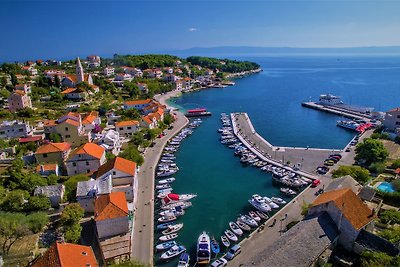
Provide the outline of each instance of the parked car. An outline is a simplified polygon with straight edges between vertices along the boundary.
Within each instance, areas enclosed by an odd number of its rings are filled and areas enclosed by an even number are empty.
[[[311,185],[311,187],[315,188],[316,187],[319,185],[321,181],[319,179],[315,179],[315,181],[314,179]]]
[[[241,249],[240,245],[234,245],[234,246],[230,248],[230,249],[226,255],[226,259],[228,260],[232,260],[234,258],[239,254],[241,253]]]
[[[227,265],[227,260],[225,258],[222,258],[218,259],[213,262],[212,262],[210,266],[213,267],[223,267]]]
[[[350,152],[351,150],[351,148],[349,147],[347,148],[346,148],[345,152]]]
[[[324,163],[324,165],[328,166],[332,166],[336,163],[332,160],[325,160]]]

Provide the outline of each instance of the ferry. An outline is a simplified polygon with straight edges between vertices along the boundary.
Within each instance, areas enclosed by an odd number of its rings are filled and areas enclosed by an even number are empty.
[[[347,111],[370,115],[374,109],[375,108],[368,107],[364,107],[346,104],[342,101],[340,96],[336,96],[331,94],[322,94],[320,96],[318,104],[325,106],[329,106],[339,108]]]
[[[196,109],[188,110],[186,114],[184,115],[187,117],[192,117],[207,116],[211,116],[212,114],[212,113],[208,111],[204,108],[200,108]]]

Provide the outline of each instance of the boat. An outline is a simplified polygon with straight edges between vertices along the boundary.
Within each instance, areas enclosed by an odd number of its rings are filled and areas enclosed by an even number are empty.
[[[234,222],[229,222],[230,229],[235,233],[233,234],[237,234],[235,235],[241,236],[243,233],[242,229]]]
[[[354,121],[348,120],[340,120],[338,121],[337,122],[337,126],[338,126],[348,129],[352,130],[356,130],[361,124],[358,123]]]
[[[177,256],[186,251],[186,248],[184,246],[178,245],[180,246],[176,245],[172,247],[167,251],[165,252],[161,255],[160,259],[164,260],[168,260],[169,259]]]
[[[177,217],[180,216],[184,215],[185,211],[179,206],[172,208],[168,210],[166,210],[159,212],[159,215],[162,216],[168,216],[172,215]]]
[[[158,251],[162,251],[170,248],[174,246],[175,245],[177,245],[177,242],[175,241],[169,241],[167,242],[161,243],[157,245],[156,246],[156,250]]]
[[[207,116],[211,116],[212,114],[213,113],[209,112],[204,108],[200,108],[196,109],[188,110],[185,114],[186,117],[190,117]]]
[[[250,225],[249,227],[246,223],[245,223],[238,219],[236,222],[236,223],[242,230],[247,231],[251,231]]]
[[[168,228],[168,226],[171,226],[176,225],[176,222],[172,222],[174,221],[170,222],[164,223],[157,225],[157,230],[164,230]]]
[[[271,208],[260,195],[256,194],[254,194],[251,199],[248,200],[248,201],[252,206],[258,210],[262,211],[263,212],[267,212],[271,211]]]
[[[162,234],[165,235],[171,234],[176,232],[180,230],[182,227],[183,229],[183,223],[179,223],[181,224],[171,225],[173,226],[168,226],[168,228],[166,230],[162,231]]]
[[[169,241],[177,238],[178,236],[178,234],[176,233],[172,233],[174,234],[164,235],[160,237],[159,236],[159,240],[165,242],[165,241]]]
[[[219,244],[214,237],[212,237],[210,243],[211,241],[211,249],[214,254],[216,254],[220,253],[220,248]]]
[[[280,192],[286,195],[293,196],[298,194],[293,190],[289,188],[280,188]]]
[[[258,216],[262,219],[266,220],[270,217],[268,215],[260,211],[255,211],[255,212],[257,215]]]
[[[163,197],[162,204],[164,204],[165,205],[170,203],[179,202],[183,202],[191,200],[193,198],[197,197],[197,195],[195,194],[181,194],[181,195],[169,193],[161,197],[162,199]]]
[[[156,188],[157,190],[162,189],[166,189],[171,188],[171,185],[169,184],[160,184],[162,185],[157,185]]]
[[[287,203],[286,201],[281,198],[277,197],[271,197],[271,200],[275,203],[279,205],[283,205]]]
[[[158,222],[170,222],[176,220],[177,217],[176,216],[172,214],[167,214],[169,215],[165,215],[159,218],[158,217]]]
[[[238,237],[231,231],[229,230],[225,230],[224,233],[228,239],[234,242],[237,242],[238,241]]]
[[[177,202],[165,205],[161,207],[161,209],[166,210],[177,207],[178,206],[179,206],[183,209],[185,209],[192,206],[192,203],[188,201],[184,202]]]
[[[255,220],[256,222],[260,222],[261,220],[261,219],[254,211],[250,211],[249,214],[249,216]]]
[[[222,238],[221,239],[222,243],[225,247],[229,247],[230,246],[230,242],[228,238],[224,235],[220,237]]]
[[[210,236],[205,232],[201,232],[203,233],[199,236],[197,244],[197,263],[200,264],[209,264],[211,259]]]
[[[265,203],[266,203],[273,209],[279,209],[279,205],[278,205],[272,201],[272,199],[268,197],[263,197],[264,201],[265,199]]]
[[[173,177],[171,177],[166,179],[160,180],[158,182],[159,185],[167,184],[171,183],[175,181],[175,178]]]
[[[250,226],[251,227],[257,227],[258,225],[258,224],[254,219],[247,215],[241,215],[239,218],[242,222]]]
[[[177,267],[189,267],[190,258],[189,254],[185,253],[184,253],[180,255],[179,261]]]
[[[179,170],[173,169],[175,170],[168,170],[157,172],[157,177],[161,177],[159,178],[171,176],[177,172]]]

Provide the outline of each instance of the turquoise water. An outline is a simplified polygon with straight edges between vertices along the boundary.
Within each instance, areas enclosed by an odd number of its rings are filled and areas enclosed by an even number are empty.
[[[387,182],[382,182],[377,188],[381,191],[387,193],[392,193],[396,191],[392,184]]]
[[[183,142],[177,155],[177,163],[180,168],[173,186],[175,193],[197,193],[198,197],[192,201],[193,205],[179,221],[185,223],[177,241],[187,247],[194,263],[195,247],[198,235],[204,230],[218,238],[228,226],[229,221],[235,219],[241,213],[246,213],[250,209],[247,199],[254,193],[271,196],[279,195],[279,188],[272,185],[271,176],[253,167],[243,167],[230,149],[220,144],[217,129],[221,127],[219,113],[243,111],[248,113],[257,131],[274,145],[303,146],[330,148],[343,148],[353,137],[355,133],[336,126],[337,116],[301,107],[301,102],[309,99],[310,95],[314,100],[322,93],[333,93],[341,96],[346,103],[368,106],[372,106],[379,110],[387,110],[398,106],[400,98],[398,94],[400,87],[400,58],[352,58],[288,57],[286,58],[245,58],[261,64],[264,70],[262,73],[235,80],[236,85],[231,87],[205,90],[198,92],[186,94],[174,100],[174,105],[185,109],[204,107],[213,112],[213,116],[204,119],[203,124],[188,138]],[[158,266],[176,266],[177,260],[163,265],[156,262]]]

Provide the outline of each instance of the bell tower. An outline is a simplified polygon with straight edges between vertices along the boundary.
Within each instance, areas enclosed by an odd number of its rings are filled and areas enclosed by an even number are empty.
[[[84,74],[82,65],[79,58],[78,56],[76,66],[76,70],[77,84],[78,84],[84,81]]]

